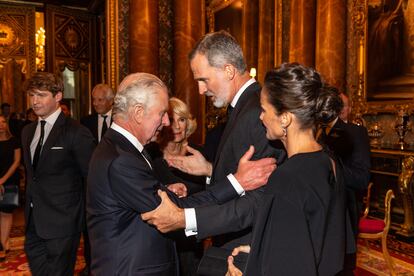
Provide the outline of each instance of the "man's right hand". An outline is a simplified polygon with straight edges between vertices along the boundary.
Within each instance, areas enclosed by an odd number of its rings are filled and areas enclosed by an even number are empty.
[[[166,160],[170,166],[174,167],[184,172],[192,175],[205,176],[212,176],[212,164],[206,160],[202,154],[194,148],[187,146],[187,151],[193,155],[186,156],[176,156],[167,158]]]
[[[237,180],[246,192],[247,191],[253,190],[267,184],[268,179],[271,174],[277,167],[276,163],[276,159],[272,158],[263,158],[259,160],[254,161],[250,161],[254,153],[254,147],[250,146],[249,150],[242,156],[239,162],[237,171],[234,175]]]

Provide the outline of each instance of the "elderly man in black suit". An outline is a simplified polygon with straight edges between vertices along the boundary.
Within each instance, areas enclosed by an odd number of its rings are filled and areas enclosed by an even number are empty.
[[[169,125],[168,111],[168,91],[163,82],[153,75],[144,73],[137,73],[127,76],[120,84],[113,109],[113,123],[97,147],[92,157],[88,179],[87,208],[88,224],[92,253],[91,271],[93,275],[177,275],[176,255],[174,242],[145,223],[139,217],[140,213],[151,209],[158,204],[158,200],[154,195],[154,186],[159,184],[153,174],[151,160],[143,149],[163,127]]]
[[[80,238],[80,234],[85,225],[84,179],[88,172],[88,164],[95,145],[95,140],[87,129],[72,119],[65,117],[58,104],[63,96],[63,83],[60,78],[50,73],[39,72],[34,74],[27,82],[26,86],[31,106],[39,119],[24,127],[22,134],[22,142],[24,162],[26,169],[27,181],[25,215],[26,225],[25,251],[28,259],[30,268],[33,275],[73,275],[76,258],[76,254]]]
[[[189,208],[182,211],[173,212],[163,209],[170,203],[163,204],[154,212],[143,214],[143,218],[156,225],[161,231],[166,232],[180,228],[185,228],[188,235],[196,235],[199,239],[218,234],[213,240],[215,245],[232,250],[236,246],[250,243],[251,235],[251,229],[247,224],[244,230],[243,225],[253,206],[259,203],[263,193],[261,188],[246,193],[233,177],[232,173],[236,172],[239,160],[252,144],[255,150],[252,159],[258,159],[269,156],[281,159],[284,155],[282,150],[278,150],[269,145],[264,128],[259,118],[261,110],[260,105],[260,86],[255,80],[249,76],[241,47],[231,35],[223,31],[206,35],[198,41],[189,56],[191,68],[195,79],[198,83],[200,94],[211,97],[216,107],[224,107],[228,104],[228,120],[222,135],[214,162],[210,163],[196,150],[188,148],[193,155],[185,157],[179,157],[169,160],[170,164],[188,173],[209,176],[209,184],[206,190],[217,189],[219,179],[228,178],[234,188],[227,184],[223,189],[229,188],[236,198],[236,190],[241,197],[232,200],[225,205],[210,204],[193,209]],[[243,230],[224,235],[234,225],[240,225]],[[219,204],[228,201],[231,197],[219,197]]]
[[[111,117],[112,113],[112,108],[114,100],[114,92],[110,86],[106,84],[97,84],[93,89],[91,94],[92,98],[92,103],[95,113],[82,118],[81,118],[80,122],[90,130],[97,142],[99,142],[109,127],[112,121]]]
[[[172,240],[141,220],[140,214],[152,210],[159,204],[160,200],[155,194],[157,187],[164,188],[158,180],[157,171],[148,153],[144,150],[144,146],[150,142],[164,126],[169,126],[168,111],[168,92],[164,83],[153,75],[145,73],[135,73],[126,77],[120,84],[113,108],[113,122],[110,128],[96,149],[91,160],[88,178],[87,208],[88,226],[92,251],[92,257],[91,270],[93,275],[178,275],[175,246]],[[263,164],[256,160],[259,175],[263,175],[261,182],[266,181],[273,168],[262,174]],[[251,182],[243,179],[256,179],[254,175],[234,176],[242,184]],[[218,191],[216,196],[209,194],[203,199],[212,201],[220,195]],[[193,205],[202,204],[203,200],[194,199]],[[222,194],[226,195],[227,190],[223,188]],[[170,194],[177,203],[177,198]],[[229,189],[233,189],[229,183]]]

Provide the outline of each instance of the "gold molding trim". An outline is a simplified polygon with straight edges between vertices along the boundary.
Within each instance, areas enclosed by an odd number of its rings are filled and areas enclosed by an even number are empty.
[[[352,87],[352,98],[354,114],[356,115],[354,117],[358,122],[364,114],[373,115],[380,113],[395,113],[400,110],[405,110],[410,111],[414,110],[414,102],[411,100],[373,101],[367,101],[367,88],[366,84],[367,78],[366,74],[367,66],[366,61],[367,55],[368,17],[368,0],[353,0],[351,9],[352,23],[352,35],[354,38],[354,49],[357,61],[353,69],[356,82]]]
[[[238,0],[212,0],[207,8],[207,13],[209,25],[209,32],[213,32],[214,30],[214,26],[215,22],[214,13],[215,13],[229,6]]]
[[[275,29],[274,40],[274,65],[275,67],[279,66],[282,62],[282,53],[283,45],[282,41],[283,33],[283,12],[282,14],[283,6],[283,1],[281,0],[275,0],[274,31]]]
[[[119,52],[118,29],[118,0],[106,0],[106,28],[107,40],[107,62],[106,66],[107,70],[106,83],[110,86],[116,91],[119,83]]]

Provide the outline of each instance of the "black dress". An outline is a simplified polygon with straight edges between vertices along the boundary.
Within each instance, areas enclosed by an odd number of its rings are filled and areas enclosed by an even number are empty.
[[[14,150],[20,148],[18,141],[14,136],[9,139],[4,141],[0,141],[0,176],[3,176],[8,170],[14,161]],[[17,185],[19,184],[19,175],[17,169],[12,176],[8,178],[4,184],[4,186]],[[10,213],[16,208],[0,208],[0,212]]]
[[[317,152],[297,154],[291,157],[275,170],[269,179],[262,202],[257,211],[250,253],[244,275],[307,275],[334,275],[342,269],[346,244],[346,227],[351,231],[344,207],[345,191],[341,171],[337,169],[335,179],[329,155],[321,150]]]

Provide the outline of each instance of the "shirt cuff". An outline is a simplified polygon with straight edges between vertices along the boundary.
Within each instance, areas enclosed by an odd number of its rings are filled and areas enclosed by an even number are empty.
[[[228,174],[227,177],[233,187],[239,196],[244,196],[245,194],[245,190],[243,188],[234,176],[233,174]]]
[[[211,182],[211,177],[208,177],[207,175],[206,180],[206,185],[209,185]]]
[[[185,230],[185,234],[187,237],[190,236],[197,235],[197,225],[195,209],[193,208],[186,208],[184,209],[185,217],[185,221],[186,225]]]

